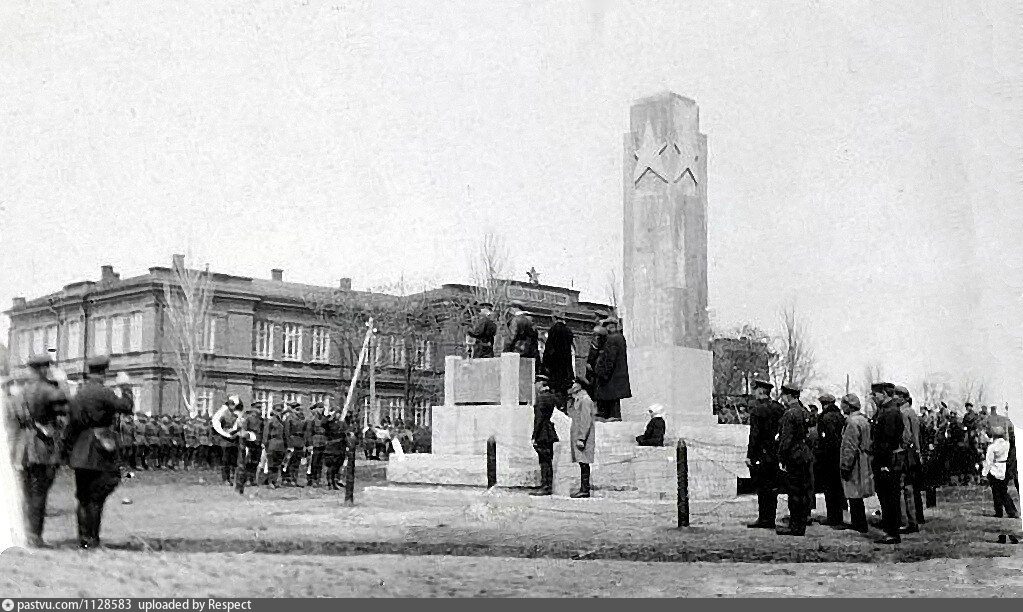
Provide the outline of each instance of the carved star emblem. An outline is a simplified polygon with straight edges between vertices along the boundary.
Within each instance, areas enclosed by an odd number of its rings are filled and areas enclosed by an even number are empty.
[[[667,142],[657,142],[653,134],[652,124],[647,122],[641,144],[634,153],[637,163],[634,170],[634,184],[649,170],[667,183],[667,172],[664,167],[664,161],[660,154],[667,148]]]
[[[677,141],[673,143],[673,147],[677,155],[677,166],[673,181],[677,183],[687,175],[692,181],[694,185],[698,183],[693,168],[695,168],[698,160],[698,151],[687,138],[681,142]]]

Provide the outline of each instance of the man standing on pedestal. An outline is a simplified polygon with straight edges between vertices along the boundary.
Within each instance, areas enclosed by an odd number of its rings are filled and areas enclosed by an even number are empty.
[[[541,374],[536,377],[536,398],[534,408],[534,425],[531,440],[539,462],[541,481],[540,488],[530,495],[547,496],[552,495],[553,489],[553,467],[554,445],[559,439],[551,419],[555,408],[555,398],[548,385],[547,377]]]
[[[595,398],[597,404],[598,418],[608,421],[621,421],[621,399],[632,398],[628,365],[626,340],[618,327],[618,320],[609,317],[602,324],[608,331],[608,339],[595,364],[596,381]]]
[[[497,330],[497,325],[494,319],[493,314],[492,305],[487,303],[483,304],[477,321],[472,329],[467,335],[474,340],[470,353],[472,358],[490,358],[494,357],[494,343]]]
[[[804,536],[809,516],[813,493],[813,459],[808,440],[810,413],[799,400],[801,390],[790,383],[782,386],[782,400],[786,409],[780,420],[778,439],[778,456],[788,497],[789,516],[789,525],[787,529],[778,529],[777,534],[782,535]]]
[[[516,352],[524,359],[540,360],[539,345],[539,338],[532,319],[522,308],[516,308],[513,318],[509,324],[508,337],[504,352]],[[536,371],[540,371],[539,363],[536,363]]]
[[[564,314],[556,311],[553,315],[554,323],[548,331],[542,361],[542,372],[548,376],[550,388],[555,394],[558,408],[564,410],[568,402],[568,393],[574,382],[574,359],[573,354],[574,334],[565,322]]]
[[[780,403],[771,399],[769,395],[774,385],[765,381],[758,380],[753,383],[754,403],[749,412],[750,431],[746,463],[749,469],[752,482],[757,491],[758,511],[758,519],[747,527],[756,528],[775,529],[776,525],[778,474],[777,437],[780,420],[785,410]]]

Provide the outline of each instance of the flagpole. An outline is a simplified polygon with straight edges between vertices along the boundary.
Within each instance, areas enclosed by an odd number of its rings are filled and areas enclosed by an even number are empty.
[[[375,331],[373,318],[370,318],[367,324],[368,327],[360,353],[359,359],[351,381],[341,416],[342,421],[346,417],[352,403],[355,388],[358,378],[366,358],[370,341]]]

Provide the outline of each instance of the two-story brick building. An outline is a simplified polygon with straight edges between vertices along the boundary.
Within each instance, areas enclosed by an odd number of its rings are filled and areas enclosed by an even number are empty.
[[[200,391],[200,409],[212,410],[234,393],[246,401],[320,401],[336,405],[345,398],[352,370],[351,361],[343,356],[335,334],[309,306],[309,295],[351,290],[351,279],[341,279],[337,288],[284,282],[282,270],[273,270],[269,280],[211,272],[214,286],[210,321],[203,335],[205,350],[205,380]],[[171,268],[153,267],[144,275],[122,279],[111,266],[103,266],[99,280],[75,282],[52,294],[30,300],[16,297],[10,310],[9,367],[16,376],[30,355],[51,350],[72,380],[81,380],[86,359],[95,355],[110,355],[112,371],[127,371],[133,382],[140,411],[156,414],[177,414],[186,410],[172,364],[173,354],[164,285],[175,282]],[[394,418],[407,418],[426,425],[430,422],[429,406],[439,402],[445,354],[462,354],[464,331],[452,329],[417,348],[411,369],[406,367],[408,357],[382,329],[375,351],[375,386],[379,411]],[[507,283],[508,297],[522,304],[535,316],[541,334],[549,325],[552,308],[561,310],[577,334],[577,354],[584,360],[594,321],[612,312],[608,306],[580,301],[578,290],[513,282]],[[426,293],[428,299],[441,301],[473,292],[467,285],[446,285]],[[405,406],[405,387],[410,370],[415,372],[421,388],[411,406]],[[355,406],[366,409],[370,400],[364,391]],[[356,299],[380,294],[352,292]]]

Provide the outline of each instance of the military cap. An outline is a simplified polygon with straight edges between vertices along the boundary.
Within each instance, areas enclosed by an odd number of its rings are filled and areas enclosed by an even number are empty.
[[[290,408],[295,408],[300,407],[301,403],[297,401],[293,401],[286,404]]]
[[[109,357],[103,356],[97,356],[88,360],[87,367],[89,372],[104,372],[109,368],[110,362]]]
[[[971,407],[973,406],[972,402],[965,402],[964,407]]]
[[[828,393],[823,393],[825,394],[820,395],[818,399],[821,404],[832,404],[836,402],[836,398],[832,394]]]
[[[856,408],[857,410],[861,408],[860,401],[857,395],[851,393],[842,397],[842,403]]]
[[[781,385],[781,391],[784,393],[797,396],[803,391],[798,387],[791,383]]]
[[[894,387],[894,391],[899,395],[905,397],[910,397],[910,391],[905,387],[900,385]]]
[[[754,380],[752,384],[753,388],[763,388],[769,391],[773,389],[774,385],[768,381],[760,380]]]
[[[29,366],[35,368],[45,367],[51,365],[52,361],[49,354],[34,354],[29,357],[27,364]]]
[[[877,382],[871,384],[871,392],[891,392],[894,390],[894,386],[892,383],[884,382]]]

